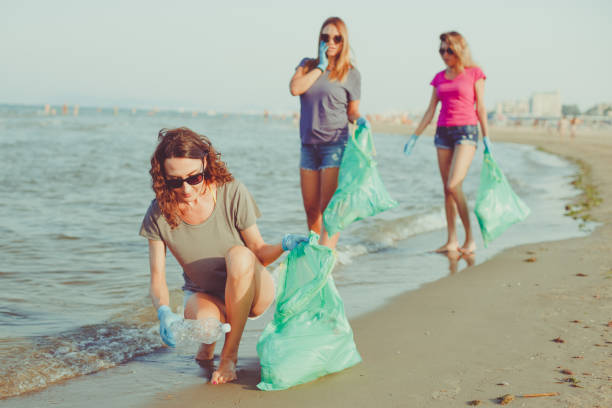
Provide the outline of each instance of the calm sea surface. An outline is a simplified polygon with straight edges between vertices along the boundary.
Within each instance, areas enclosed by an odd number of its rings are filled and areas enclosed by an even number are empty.
[[[0,357],[0,394],[0,405],[23,406],[61,400],[62,406],[78,406],[83,400],[71,391],[86,389],[89,400],[115,398],[112,406],[130,406],[128,394],[135,399],[173,386],[203,381],[191,357],[162,348],[157,329],[157,320],[148,295],[149,276],[146,240],[138,236],[139,225],[153,196],[148,173],[150,158],[159,129],[186,126],[209,136],[233,174],[251,190],[263,214],[258,223],[266,242],[279,242],[285,232],[307,232],[299,186],[299,141],[297,125],[292,117],[273,117],[172,112],[122,111],[81,109],[79,116],[46,116],[40,107],[0,106]],[[429,252],[445,241],[441,186],[432,139],[423,137],[409,158],[402,156],[403,136],[374,134],[379,170],[390,195],[400,203],[398,208],[352,225],[342,234],[338,249],[339,264],[333,273],[350,317],[382,305],[391,296],[444,276],[466,265]],[[578,223],[563,215],[564,204],[577,193],[569,184],[577,169],[567,162],[525,145],[494,144],[494,154],[516,191],[533,210],[527,221],[513,227],[487,249],[479,250],[475,262],[481,262],[507,246],[564,238],[588,233]],[[260,331],[271,317],[270,313],[247,326],[240,364],[256,364],[255,344]],[[175,259],[169,258],[167,276],[174,307],[182,303],[181,274]],[[464,187],[473,209],[479,178],[482,152],[479,148]],[[138,391],[126,386],[125,377],[138,377]]]

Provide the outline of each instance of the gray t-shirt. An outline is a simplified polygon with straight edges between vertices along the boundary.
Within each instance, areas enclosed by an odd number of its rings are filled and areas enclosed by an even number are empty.
[[[301,107],[300,126],[300,135],[302,144],[315,144],[345,141],[348,139],[348,122],[347,111],[349,101],[360,100],[361,88],[361,76],[357,68],[352,68],[343,82],[328,80],[329,71],[324,72],[307,91],[300,96]],[[308,59],[304,58],[297,67],[304,66]]]
[[[226,275],[225,253],[233,246],[245,246],[239,232],[255,224],[257,219],[261,214],[251,194],[241,182],[234,180],[217,188],[217,201],[214,209],[209,218],[200,224],[192,225],[182,221],[176,228],[172,229],[161,212],[157,200],[153,200],[143,220],[139,234],[147,239],[163,241],[183,269],[183,275],[185,282],[183,289],[211,294],[223,300],[225,291]]]

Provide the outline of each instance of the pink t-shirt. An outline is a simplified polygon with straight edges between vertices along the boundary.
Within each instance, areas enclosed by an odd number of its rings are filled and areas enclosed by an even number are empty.
[[[441,102],[441,108],[437,125],[440,126],[453,126],[478,125],[478,117],[475,108],[476,97],[475,92],[475,82],[480,79],[486,79],[485,75],[479,67],[470,67],[464,69],[464,71],[452,80],[446,79],[444,71],[437,73],[430,84],[435,87],[438,97]]]

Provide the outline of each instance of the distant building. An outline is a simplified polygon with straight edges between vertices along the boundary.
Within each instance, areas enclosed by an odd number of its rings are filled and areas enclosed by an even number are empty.
[[[585,113],[586,115],[607,116],[612,116],[612,104],[604,103],[600,103],[588,109]]]
[[[496,114],[511,115],[515,115],[530,114],[530,106],[529,101],[525,100],[516,100],[514,101],[506,101],[498,102],[496,108]]]
[[[560,117],[562,113],[561,97],[559,91],[553,92],[541,92],[533,94],[530,100],[530,112],[533,116],[540,117]]]

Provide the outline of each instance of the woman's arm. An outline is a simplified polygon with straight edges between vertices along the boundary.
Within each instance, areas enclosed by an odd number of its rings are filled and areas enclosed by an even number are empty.
[[[477,80],[475,84],[476,104],[476,109],[478,116],[480,124],[483,137],[488,137],[488,125],[486,108],[484,102],[484,79],[482,78]]]
[[[323,73],[319,68],[315,68],[305,74],[305,67],[301,66],[296,69],[296,70],[290,82],[290,91],[291,95],[296,96],[301,95],[306,92]]]
[[[273,245],[265,243],[256,224],[253,225],[239,232],[241,235],[246,245],[257,257],[263,266],[266,266],[273,262],[281,256],[284,251],[280,243]]]
[[[347,114],[349,122],[353,123],[354,122],[361,116],[359,112],[359,108],[360,100],[352,100],[354,101],[349,101],[347,109]]]
[[[156,310],[163,305],[169,305],[169,294],[165,274],[165,263],[166,247],[164,241],[153,240],[149,240],[149,249],[150,279],[150,296]]]
[[[437,104],[439,100],[437,94],[435,87],[433,89],[429,105],[422,119],[413,134],[420,136],[425,129],[431,122],[434,116]]]

